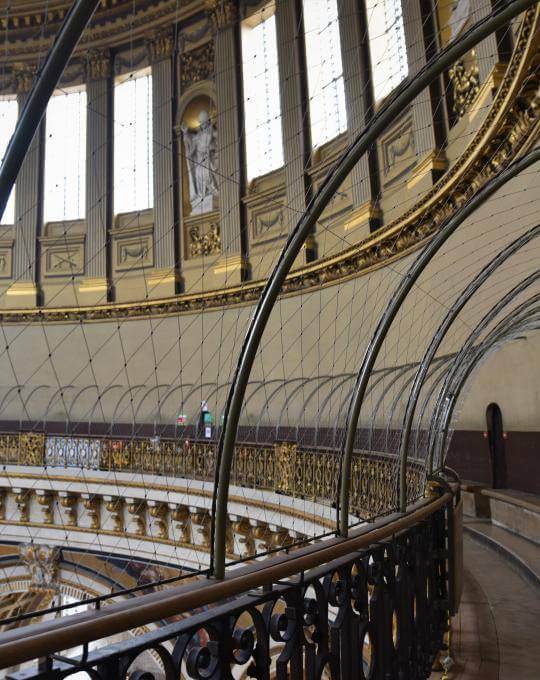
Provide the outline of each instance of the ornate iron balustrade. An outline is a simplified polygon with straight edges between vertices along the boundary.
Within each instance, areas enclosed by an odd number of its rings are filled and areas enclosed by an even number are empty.
[[[64,466],[73,466],[110,471],[121,471],[178,477],[206,481],[215,479],[216,444],[212,442],[190,441],[162,438],[158,441],[147,438],[133,438],[129,439],[65,436],[50,437],[40,433],[0,433],[0,464]],[[230,482],[237,486],[270,491],[330,504],[336,501],[339,460],[334,449],[300,448],[293,442],[284,442],[273,445],[242,443],[236,445]],[[391,454],[362,451],[354,454],[351,481],[352,511],[360,518],[373,518],[396,508],[395,485],[396,457]],[[407,470],[409,503],[423,496],[424,480],[424,462],[410,459]]]
[[[163,602],[168,591],[140,598],[142,615],[134,608],[133,618],[122,630],[141,625],[146,615],[164,619],[165,624],[157,630],[90,652],[84,646],[82,654],[69,659],[52,653],[60,645],[75,647],[90,640],[83,618],[92,628],[94,638],[120,630],[127,603],[113,605],[93,614],[96,621],[83,614],[14,631],[0,638],[0,668],[27,660],[45,644],[49,655],[41,659],[40,668],[8,673],[10,680],[61,679],[85,670],[92,678],[198,679],[224,677],[288,678],[369,678],[373,680],[428,678],[437,652],[443,648],[451,602],[453,535],[451,529],[454,510],[452,494],[446,493],[417,507],[408,517],[387,518],[368,531],[292,553],[286,560],[275,558],[262,567],[246,567],[243,573],[224,582],[205,581],[195,595],[200,605],[211,604],[211,608],[183,618],[195,584],[181,587],[168,604]],[[148,670],[148,652],[157,660],[156,671]],[[54,632],[62,626],[61,641],[53,640]],[[145,597],[154,611],[144,613]]]

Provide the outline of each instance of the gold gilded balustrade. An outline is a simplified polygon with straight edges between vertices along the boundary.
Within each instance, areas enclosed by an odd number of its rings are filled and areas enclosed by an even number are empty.
[[[231,474],[231,483],[236,486],[270,491],[331,505],[337,496],[337,481],[339,474],[339,460],[335,451],[326,449],[300,448],[294,442],[278,442],[273,445],[241,443],[237,445]],[[162,438],[158,439],[146,438],[129,439],[97,438],[101,446],[99,455],[95,460],[97,470],[137,472],[209,481],[214,480],[216,444],[212,442],[184,441]],[[396,508],[395,485],[396,457],[390,454],[364,451],[355,453],[351,474],[351,511],[362,518],[372,518]],[[0,438],[0,464],[11,464],[37,466],[56,464],[47,459],[47,437],[42,433],[1,433]],[[409,501],[414,501],[424,494],[424,467],[420,461],[408,461],[407,477]],[[64,441],[72,443],[76,437],[55,437],[56,443]]]

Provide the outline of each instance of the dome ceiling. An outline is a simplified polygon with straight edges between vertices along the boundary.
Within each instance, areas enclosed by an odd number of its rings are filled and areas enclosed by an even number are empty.
[[[158,30],[179,20],[183,20],[199,12],[204,6],[203,0],[102,0],[89,27],[85,32],[78,48],[79,53],[87,49],[117,46],[128,41],[139,40],[153,31]],[[0,28],[2,32],[0,46],[4,53],[3,58],[4,63],[9,62],[34,61],[38,55],[49,47],[72,3],[71,0],[17,0],[8,3],[4,0],[0,4]]]

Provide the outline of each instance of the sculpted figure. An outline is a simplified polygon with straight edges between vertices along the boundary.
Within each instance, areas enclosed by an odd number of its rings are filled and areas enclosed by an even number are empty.
[[[206,110],[201,110],[198,117],[199,127],[195,130],[191,130],[185,125],[181,126],[188,168],[190,201],[192,209],[192,214],[200,214],[214,210],[214,198],[218,193],[217,168],[217,135],[216,130]]]

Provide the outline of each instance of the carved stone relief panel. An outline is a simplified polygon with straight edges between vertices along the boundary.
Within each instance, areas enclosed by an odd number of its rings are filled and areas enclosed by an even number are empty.
[[[0,238],[0,279],[7,279],[12,277],[12,259],[14,239]]]
[[[407,115],[396,124],[381,138],[379,146],[380,164],[383,178],[383,182],[386,186],[391,183],[408,171],[416,163],[416,153],[412,117],[411,115]]]
[[[243,199],[247,209],[250,230],[250,242],[255,245],[264,243],[285,236],[288,230],[291,216],[287,207],[284,171],[281,169],[256,179],[251,182],[248,195]]]
[[[82,220],[66,222],[52,222],[47,224],[45,228],[45,235],[40,238],[41,254],[43,265],[43,276],[48,277],[63,277],[75,275],[84,275],[85,224]]]
[[[154,267],[154,248],[153,244],[154,232],[154,226],[152,222],[152,211],[146,211],[137,215],[125,214],[117,216],[115,226],[111,233],[113,241],[113,264],[116,271],[128,271]]]
[[[219,213],[216,211],[199,216],[192,216],[184,219],[184,248],[185,258],[190,259],[205,256],[219,254],[221,251],[221,238],[219,220]]]

